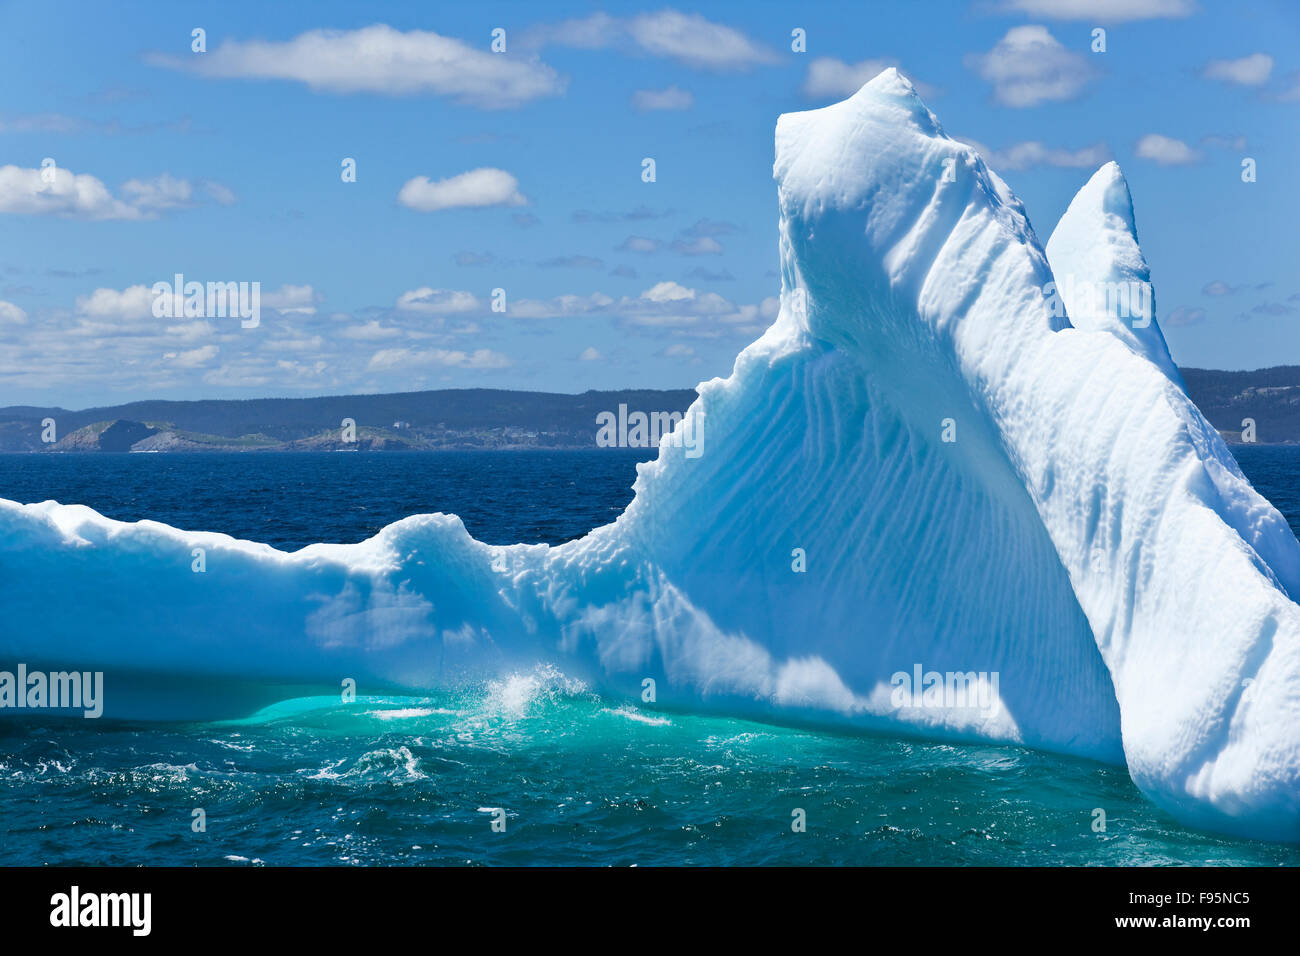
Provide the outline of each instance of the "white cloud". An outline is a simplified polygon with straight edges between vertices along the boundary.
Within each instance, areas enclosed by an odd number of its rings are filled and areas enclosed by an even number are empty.
[[[217,356],[220,350],[217,345],[208,345],[196,349],[180,352],[172,352],[164,353],[163,358],[173,365],[183,368],[196,368],[207,364]]]
[[[1030,107],[1043,102],[1069,100],[1079,95],[1094,75],[1094,70],[1084,55],[1067,49],[1053,37],[1046,27],[1039,25],[1013,27],[987,54],[970,54],[965,59],[966,65],[993,86],[995,100],[1004,105],[1016,108]]]
[[[76,313],[91,318],[129,321],[154,318],[153,311],[154,294],[151,286],[140,284],[119,291],[111,288],[97,288],[89,295],[77,296]],[[310,285],[283,285],[277,290],[262,293],[259,300],[261,304],[286,314],[313,315],[320,297]],[[170,334],[182,336],[190,339],[211,333],[207,321],[199,321],[170,326],[165,330]]]
[[[1185,18],[1196,12],[1196,0],[1003,0],[1001,10],[1005,12],[1020,12],[1039,17],[1064,20],[1083,20],[1100,24],[1117,23],[1148,19]]]
[[[1136,155],[1141,158],[1150,160],[1160,165],[1185,165],[1197,162],[1200,158],[1198,152],[1181,140],[1154,133],[1143,135],[1136,144]]]
[[[209,337],[213,334],[213,326],[205,320],[197,319],[192,321],[166,326],[164,332],[182,342],[190,342]]]
[[[754,334],[776,314],[776,300],[765,301],[762,305],[736,304],[715,293],[698,291],[673,281],[661,281],[634,297],[624,296],[616,299],[600,293],[558,296],[548,300],[518,300],[510,306],[509,313],[513,318],[532,319],[583,316],[609,316],[627,326],[639,328],[671,329],[678,333],[715,337],[726,332]]]
[[[51,182],[42,180],[42,170],[7,165],[0,168],[0,212],[17,214],[48,215],[96,220],[146,218],[141,211],[113,196],[103,182],[90,174],[76,174],[61,168],[51,170]]]
[[[88,296],[78,296],[76,300],[76,309],[81,315],[101,319],[133,320],[152,317],[152,307],[154,296],[150,288],[144,285],[134,285],[120,291],[108,288],[98,288]]]
[[[18,325],[25,324],[28,318],[27,313],[15,304],[6,301],[0,300],[0,324]]]
[[[150,180],[132,179],[122,184],[121,191],[131,205],[142,210],[164,210],[188,206],[192,203],[193,187],[187,180],[179,179],[164,173]]]
[[[693,299],[696,295],[695,291],[672,281],[662,281],[641,294],[641,298],[655,303]]]
[[[668,346],[661,353],[667,357],[693,357],[696,353],[695,349],[689,346],[680,343]]]
[[[721,254],[724,250],[722,245],[710,236],[701,236],[693,239],[677,239],[672,244],[672,249],[682,255],[690,256],[711,255]]]
[[[360,325],[350,327],[338,334],[347,339],[364,341],[400,337],[404,334],[401,329],[394,327],[381,325],[379,321],[373,320]]]
[[[518,182],[514,176],[504,170],[488,167],[483,167],[442,180],[432,181],[422,175],[406,181],[399,193],[398,201],[409,208],[423,212],[431,212],[443,209],[463,207],[482,207],[498,205],[524,205],[528,200],[518,191]]]
[[[51,167],[47,170],[6,165],[0,168],[0,213],[55,216],[91,220],[137,220],[156,219],[159,213],[194,205],[194,184],[165,173],[151,179],[131,179],[122,184],[118,197],[100,180],[91,174],[78,174],[60,167]],[[205,181],[203,189],[219,201],[233,201],[234,195],[221,184]]]
[[[889,67],[898,67],[898,61],[890,58],[868,59],[853,64],[831,57],[818,57],[810,63],[802,88],[802,94],[811,99],[839,99],[856,93],[864,84]],[[928,85],[913,80],[913,85],[923,97],[933,96],[936,91]]]
[[[350,31],[319,29],[305,32],[288,41],[228,40],[202,56],[151,55],[148,60],[154,64],[219,78],[279,79],[300,82],[314,90],[335,93],[374,93],[392,95],[432,94],[447,97],[458,103],[485,109],[512,108],[538,98],[563,93],[565,82],[554,69],[537,59],[490,52],[486,42],[479,47],[429,31],[401,31],[382,23]]]
[[[589,50],[603,49],[613,45],[626,35],[623,21],[602,12],[598,12],[583,18],[575,18],[548,25],[532,28],[525,41],[533,46],[556,45]]]
[[[602,311],[616,301],[609,296],[598,292],[587,295],[565,294],[546,300],[520,299],[509,305],[508,314],[515,318],[530,319],[549,318],[590,314]]]
[[[658,251],[662,244],[659,240],[641,236],[629,236],[616,248],[619,250],[650,254]]]
[[[1267,83],[1274,65],[1274,60],[1270,55],[1263,53],[1257,53],[1236,59],[1213,60],[1207,63],[1202,71],[1202,76],[1238,85],[1259,86]]]
[[[733,28],[712,22],[697,14],[685,14],[669,9],[655,13],[638,15],[629,22],[628,29],[634,41],[643,49],[652,54],[672,58],[691,66],[720,70],[746,70],[756,65],[780,62],[774,53]]]
[[[483,327],[500,328],[499,322],[583,322],[589,343],[609,330],[642,337],[655,349],[700,340],[739,341],[757,334],[776,315],[777,301],[773,296],[757,304],[739,303],[681,282],[650,280],[634,293],[616,297],[597,291],[532,300],[512,298],[505,315],[493,316],[487,297],[460,290],[417,288],[396,297],[393,307],[330,313],[317,305],[321,298],[310,284],[286,285],[262,295],[264,310],[261,330],[243,330],[237,321],[154,318],[152,286],[145,284],[91,290],[63,307],[47,306],[29,318],[16,306],[0,302],[0,378],[10,389],[23,389],[51,405],[70,392],[128,390],[137,395],[171,395],[200,384],[227,394],[265,395],[272,389],[318,394],[407,390],[450,381],[466,384],[520,364],[510,349],[484,339]],[[586,368],[602,367],[609,359],[608,348],[572,343],[567,356]]]
[[[633,104],[636,109],[644,111],[675,110],[685,110],[691,108],[694,103],[694,96],[690,91],[672,85],[662,90],[639,90],[634,93]]]
[[[397,302],[397,308],[402,311],[435,314],[447,314],[468,312],[479,308],[478,299],[469,291],[436,289],[429,286],[401,293]]]
[[[1068,168],[1095,168],[1101,166],[1112,157],[1104,142],[1074,150],[1047,146],[1037,141],[1028,141],[1011,145],[1001,150],[979,149],[988,165],[996,170],[1022,170],[1041,165]]]
[[[558,45],[584,49],[604,49],[620,46],[628,46],[642,53],[673,59],[690,67],[719,71],[746,71],[756,66],[782,62],[776,52],[734,28],[711,21],[697,14],[685,14],[669,9],[624,19],[598,13],[534,29],[526,38],[526,42],[535,46]]]
[[[276,290],[261,294],[261,303],[282,313],[313,315],[317,312],[316,305],[321,298],[310,285],[292,285],[286,284]]]

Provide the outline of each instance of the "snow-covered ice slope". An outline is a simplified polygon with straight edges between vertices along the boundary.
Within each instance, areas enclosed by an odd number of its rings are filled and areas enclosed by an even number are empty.
[[[1050,267],[1018,201],[972,149],[948,138],[902,76],[889,69],[842,104],[781,117],[776,131],[783,303],[776,322],[738,357],[732,376],[704,383],[683,427],[700,429],[702,455],[671,443],[639,470],[634,501],[616,522],[562,547],[481,545],[450,515],[409,517],[359,545],[315,545],[292,554],[218,535],[111,521],[82,506],[0,504],[0,659],[105,671],[106,712],[174,716],[201,706],[232,710],[293,686],[419,689],[547,662],[607,693],[639,695],[653,679],[658,703],[971,739],[1002,740],[1126,763],[1141,789],[1184,821],[1258,837],[1300,840],[1300,606],[1300,546],[1277,512],[1251,489],[1217,435],[1184,394],[1154,319],[1139,334],[1102,308],[1071,325],[1048,295],[1056,272],[1088,283],[1147,278],[1119,170],[1104,168],[1065,215]],[[916,670],[969,676],[921,696],[901,693]],[[206,548],[206,574],[190,571],[194,547]]]

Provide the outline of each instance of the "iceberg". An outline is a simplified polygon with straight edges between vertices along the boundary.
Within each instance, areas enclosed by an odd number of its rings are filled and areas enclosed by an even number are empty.
[[[972,148],[949,138],[903,76],[888,69],[840,104],[780,117],[775,134],[782,306],[773,324],[738,356],[731,376],[703,383],[680,428],[700,441],[663,441],[656,459],[639,466],[631,504],[615,521],[563,546],[480,544],[449,514],[410,516],[358,545],[316,544],[293,553],[216,534],[110,520],[81,505],[0,503],[0,654],[35,667],[103,670],[106,715],[165,718],[243,710],[298,689],[422,690],[546,664],[603,692],[683,707],[949,739],[1010,742],[1125,765],[1144,794],[1185,823],[1251,837],[1300,841],[1300,551],[1282,516],[1250,487],[1221,439],[1188,398],[1157,326],[1152,295],[1125,303],[1079,290],[1149,281],[1126,183],[1112,163],[1083,188],[1043,250],[1018,199]],[[192,571],[194,549],[204,549],[206,571]]]

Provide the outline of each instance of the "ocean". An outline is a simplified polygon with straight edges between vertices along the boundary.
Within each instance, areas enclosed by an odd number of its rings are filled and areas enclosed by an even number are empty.
[[[957,746],[904,738],[830,732],[638,706],[602,697],[561,672],[544,667],[455,692],[421,697],[315,698],[287,701],[237,722],[158,724],[31,718],[0,720],[0,864],[219,865],[994,865],[1300,865],[1300,847],[1231,839],[1184,828],[1143,798],[1121,768],[1009,746]],[[155,519],[184,528],[218,531],[292,550],[317,541],[356,542],[410,513],[459,513],[470,533],[488,543],[563,542],[613,519],[630,501],[635,464],[645,452],[603,451],[172,455],[0,455],[0,496],[25,502],[51,499],[86,504],[116,519]],[[1244,472],[1300,534],[1300,446],[1234,447]]]

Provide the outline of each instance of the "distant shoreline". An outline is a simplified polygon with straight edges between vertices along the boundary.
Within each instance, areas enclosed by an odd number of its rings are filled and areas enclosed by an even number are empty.
[[[598,416],[621,408],[645,412],[684,413],[697,396],[694,389],[632,389],[562,393],[473,388],[379,394],[263,399],[151,400],[73,411],[55,407],[15,406],[0,408],[0,453],[165,453],[230,454],[255,452],[497,450],[576,450],[597,447]],[[1300,366],[1281,366],[1246,372],[1180,368],[1191,399],[1229,445],[1300,445]],[[1252,427],[1255,442],[1240,442],[1241,432]]]

